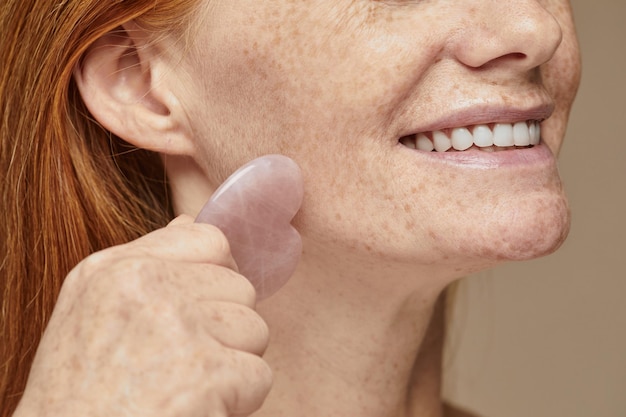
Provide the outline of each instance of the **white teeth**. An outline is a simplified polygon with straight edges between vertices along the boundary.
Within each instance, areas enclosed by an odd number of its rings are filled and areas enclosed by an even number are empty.
[[[516,146],[522,147],[539,144],[541,136],[539,121],[532,122],[500,123],[493,125],[493,129],[488,125],[476,125],[472,127],[458,127],[450,130],[450,137],[441,130],[432,132],[432,140],[425,132],[400,138],[401,143],[409,148],[427,152],[435,151],[440,152],[445,152],[451,149],[458,151],[465,151],[474,145],[484,151],[494,151],[500,148],[508,148]]]
[[[452,130],[451,137],[451,143],[453,148],[457,150],[462,151],[467,149],[471,147],[474,143],[474,138],[471,132],[466,128],[456,128]]]
[[[444,152],[452,147],[451,141],[446,135],[446,134],[441,131],[433,131],[433,137],[434,149],[438,152]]]
[[[476,125],[473,131],[474,143],[479,147],[488,147],[493,145],[493,133],[491,129],[486,125]]]
[[[538,145],[540,142],[540,125],[536,122],[532,122],[529,128],[530,144],[533,145]]]
[[[430,152],[434,150],[434,144],[425,134],[421,133],[417,135],[416,141],[416,145],[417,149],[424,151]]]
[[[510,124],[495,124],[493,131],[493,138],[495,146],[503,147],[514,146],[513,130],[513,126]]]
[[[513,132],[514,144],[517,146],[526,146],[530,145],[530,135],[529,128],[526,122],[519,122],[514,124],[513,128]]]

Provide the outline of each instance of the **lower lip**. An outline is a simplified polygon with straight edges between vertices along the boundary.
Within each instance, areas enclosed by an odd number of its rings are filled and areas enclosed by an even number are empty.
[[[465,151],[447,152],[427,152],[411,149],[400,145],[408,151],[418,155],[422,158],[443,163],[467,168],[484,169],[492,169],[504,167],[518,167],[553,163],[555,159],[550,149],[545,144],[541,144],[528,148],[522,148],[490,152],[472,148]]]

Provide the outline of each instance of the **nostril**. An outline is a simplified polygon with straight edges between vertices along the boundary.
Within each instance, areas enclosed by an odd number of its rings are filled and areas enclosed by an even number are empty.
[[[519,52],[514,52],[516,53],[511,53],[507,55],[510,58],[516,60],[521,60],[527,58],[527,55],[523,53]]]
[[[539,2],[485,2],[485,7],[480,12],[493,17],[489,25],[473,24],[466,24],[452,35],[448,44],[457,60],[468,67],[485,69],[501,65],[505,68],[528,71],[533,70],[551,59],[561,41],[562,33],[559,23],[550,12],[543,7]],[[497,6],[500,10],[491,10]]]
[[[491,67],[495,65],[500,65],[500,63],[522,63],[529,56],[521,52],[512,52],[498,57],[487,62],[479,68],[484,68]]]

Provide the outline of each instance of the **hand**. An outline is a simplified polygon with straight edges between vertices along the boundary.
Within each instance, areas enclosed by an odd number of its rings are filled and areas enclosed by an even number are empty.
[[[271,386],[271,370],[261,357],[268,343],[268,327],[255,311],[255,292],[249,281],[238,273],[225,237],[216,227],[203,224],[194,224],[192,218],[180,217],[166,227],[127,244],[111,248],[92,255],[79,264],[67,277],[51,319],[38,349],[25,392],[15,416],[217,416],[247,416],[261,406]]]

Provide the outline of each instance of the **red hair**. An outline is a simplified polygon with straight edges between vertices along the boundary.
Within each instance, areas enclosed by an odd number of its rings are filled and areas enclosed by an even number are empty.
[[[166,224],[172,217],[164,171],[158,155],[132,147],[103,129],[89,116],[72,80],[72,72],[84,53],[95,40],[131,19],[154,33],[184,33],[196,0],[136,0],[130,1],[72,0],[42,1],[32,0],[3,0],[0,10],[0,61],[2,65],[0,76],[0,190],[4,219],[0,226],[0,417],[11,416],[21,396],[38,343],[52,311],[65,276],[81,260],[95,251],[131,240]]]

